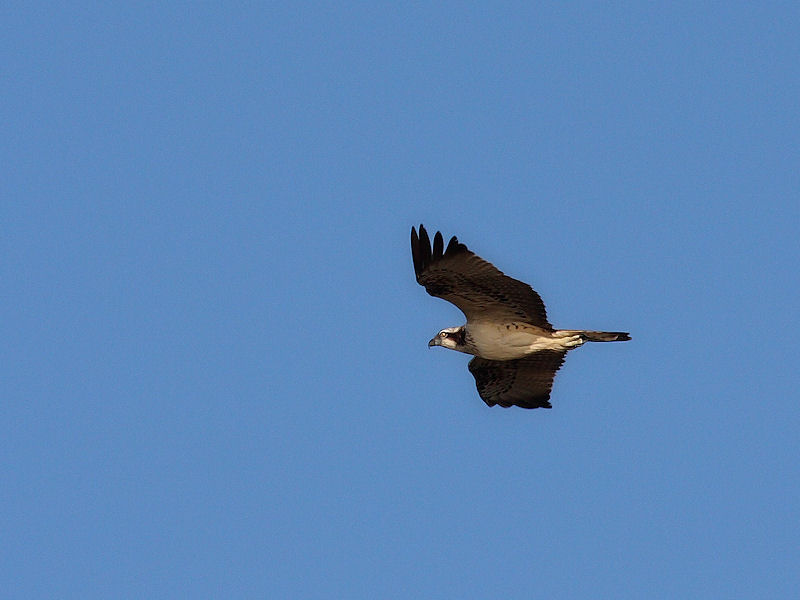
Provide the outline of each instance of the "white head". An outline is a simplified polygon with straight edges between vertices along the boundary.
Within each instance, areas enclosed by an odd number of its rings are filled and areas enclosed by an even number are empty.
[[[465,329],[464,325],[459,327],[451,327],[441,330],[434,338],[429,341],[428,347],[439,346],[459,351],[464,351],[465,339]]]

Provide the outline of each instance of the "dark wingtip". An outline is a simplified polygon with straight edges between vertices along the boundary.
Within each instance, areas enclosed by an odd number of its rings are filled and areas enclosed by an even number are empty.
[[[412,225],[411,236],[411,245],[413,265],[416,277],[418,278],[422,270],[422,263],[420,249],[420,241],[416,230]]]
[[[443,255],[443,238],[441,232],[437,231],[434,237],[433,244],[433,248],[432,257],[434,261],[441,258]]]
[[[423,225],[420,225],[419,235],[420,241],[420,247],[421,268],[420,272],[424,271],[431,262],[431,243],[427,232]]]
[[[444,244],[444,239],[440,231],[437,231],[433,238],[433,243],[431,247],[431,240],[423,224],[420,223],[418,233],[416,228],[412,226],[411,235],[411,239],[412,257],[416,276],[418,281],[421,274],[433,263],[445,256],[467,251],[466,246],[458,241],[457,237],[453,235],[445,249]]]
[[[461,252],[469,251],[468,250],[465,244],[460,243],[457,237],[453,236],[450,240],[444,253],[446,255],[452,255]]]
[[[521,408],[528,409],[534,409],[541,408],[550,409],[553,407],[549,401],[549,394],[546,396],[533,398],[529,400],[518,402],[515,405]]]

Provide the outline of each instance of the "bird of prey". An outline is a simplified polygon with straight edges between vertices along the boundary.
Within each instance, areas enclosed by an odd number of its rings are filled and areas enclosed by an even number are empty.
[[[444,328],[428,343],[429,347],[440,346],[473,355],[468,367],[475,379],[478,393],[488,406],[535,408],[552,408],[549,400],[555,374],[563,363],[567,352],[588,342],[630,341],[629,333],[580,330],[556,330],[548,322],[544,304],[540,297],[529,285],[508,276],[472,252],[454,236],[445,247],[442,234],[437,231],[432,244],[425,228],[420,224],[419,233],[412,226],[411,243],[413,263],[417,281],[430,295],[445,299],[459,308],[466,317],[466,325]]]

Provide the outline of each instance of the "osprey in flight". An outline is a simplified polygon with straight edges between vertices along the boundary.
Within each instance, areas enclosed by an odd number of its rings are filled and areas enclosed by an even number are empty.
[[[549,399],[555,374],[563,363],[567,352],[589,341],[596,342],[627,341],[630,337],[629,333],[576,330],[555,330],[548,321],[544,305],[539,295],[528,285],[505,275],[495,267],[471,252],[453,236],[445,249],[442,234],[437,231],[432,246],[426,229],[420,224],[419,233],[412,226],[411,235],[412,258],[417,281],[430,294],[453,303],[466,315],[466,325],[443,329],[428,343],[429,347],[441,346],[473,355],[468,367],[475,379],[479,395],[490,406],[533,408],[552,408]]]

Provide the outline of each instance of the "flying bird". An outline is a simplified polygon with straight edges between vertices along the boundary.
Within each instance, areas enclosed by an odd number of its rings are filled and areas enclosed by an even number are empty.
[[[494,266],[472,252],[454,236],[445,247],[442,234],[437,231],[432,244],[425,228],[420,224],[419,235],[413,226],[411,232],[411,248],[416,280],[429,294],[451,302],[463,312],[467,321],[465,325],[443,329],[428,343],[429,347],[440,346],[473,355],[468,367],[474,377],[479,395],[488,406],[535,408],[552,408],[549,400],[555,374],[563,363],[567,352],[588,342],[626,341],[631,339],[629,333],[580,330],[557,330],[548,322],[544,304],[538,293],[528,285],[506,275]]]

